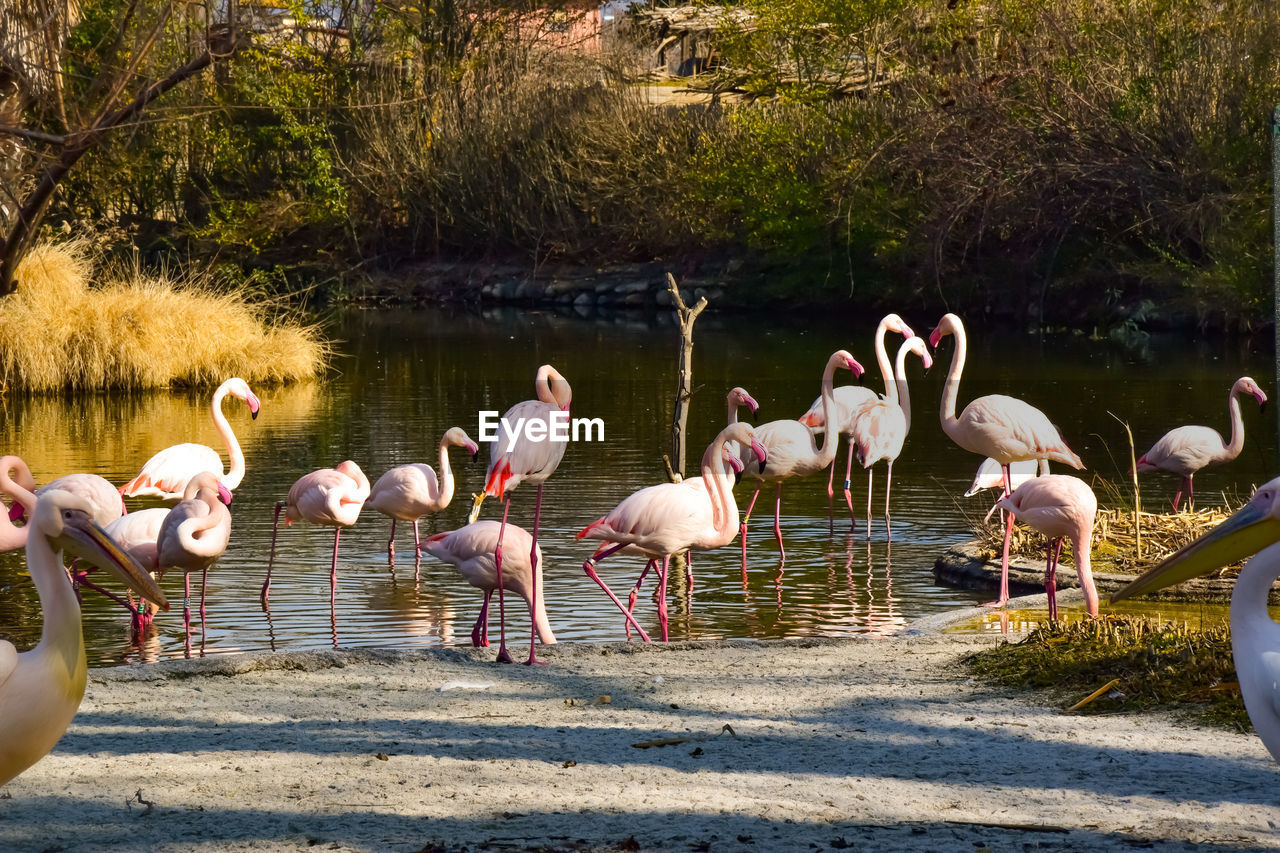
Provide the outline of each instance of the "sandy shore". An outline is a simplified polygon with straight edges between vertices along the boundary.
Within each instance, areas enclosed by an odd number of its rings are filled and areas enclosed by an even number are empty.
[[[496,665],[490,650],[372,651],[240,656],[94,671],[79,715],[53,754],[6,787],[0,806],[0,849],[10,851],[183,850],[596,850],[747,851],[790,849],[1027,850],[1130,849],[1153,842],[1161,849],[1280,847],[1280,770],[1255,737],[1193,727],[1159,715],[1075,718],[969,681],[958,659],[994,639],[926,634],[886,639],[654,645],[564,645],[546,649],[547,668]],[[641,749],[635,744],[676,737],[686,741]]]

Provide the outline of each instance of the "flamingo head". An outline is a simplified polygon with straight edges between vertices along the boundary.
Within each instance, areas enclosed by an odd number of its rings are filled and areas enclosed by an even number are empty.
[[[929,344],[932,348],[936,349],[942,337],[948,334],[954,334],[957,327],[962,327],[959,317],[953,313],[948,313],[943,317],[932,331],[929,337]]]
[[[896,313],[890,313],[883,318],[881,322],[887,330],[897,333],[906,338],[914,337],[914,333],[909,325]]]
[[[861,377],[864,372],[862,365],[854,359],[852,355],[845,350],[840,350],[832,354],[830,361],[835,363],[836,367],[844,368],[849,370],[853,373],[855,377]]]
[[[539,368],[535,382],[535,388],[538,399],[563,411],[569,411],[572,397],[571,387],[565,377],[549,364],[545,364]]]
[[[921,359],[924,370],[928,370],[932,367],[933,359],[924,340],[916,336],[912,336],[903,344],[911,351],[918,355]]]
[[[1280,540],[1280,477],[1261,486],[1247,504],[1215,528],[1182,548],[1113,595],[1113,601],[1156,590],[1208,573],[1223,566],[1243,559]]]
[[[232,503],[233,497],[232,492],[223,483],[219,482],[217,486],[218,495],[219,499],[223,504],[228,506]]]
[[[759,473],[763,473],[765,469],[768,457],[767,450],[764,446],[753,437],[751,440],[750,445],[758,461],[759,468],[758,469]]]
[[[1251,394],[1259,404],[1260,410],[1264,411],[1268,398],[1253,379],[1249,377],[1243,377],[1236,382],[1233,391],[1247,393]]]
[[[245,380],[236,377],[228,380],[223,386],[227,393],[244,401],[248,406],[253,419],[257,418],[260,407],[260,400],[251,390]]]
[[[478,457],[479,447],[461,427],[453,427],[446,432],[441,442],[450,445],[464,447],[467,451],[471,453],[473,463]]]
[[[91,507],[84,499],[63,490],[55,489],[40,496],[34,510],[32,523],[37,533],[46,537],[52,546],[115,574],[124,584],[163,610],[169,610],[168,601],[151,576],[130,556],[93,520]]]
[[[735,387],[729,392],[730,403],[735,407],[742,406],[746,406],[750,411],[754,420],[756,421],[759,407],[758,402],[744,389],[740,387]]]

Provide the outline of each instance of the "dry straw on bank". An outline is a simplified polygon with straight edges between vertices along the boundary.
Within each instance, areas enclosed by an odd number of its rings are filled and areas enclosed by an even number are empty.
[[[273,319],[264,306],[247,303],[239,292],[218,290],[207,275],[146,274],[135,268],[98,265],[86,240],[38,246],[17,266],[18,291],[0,302],[0,369],[5,389],[27,391],[152,388],[179,385],[214,385],[235,374],[257,384],[292,381],[314,376],[324,367],[330,350],[316,327],[290,319]],[[91,289],[89,282],[95,276],[103,283]]]

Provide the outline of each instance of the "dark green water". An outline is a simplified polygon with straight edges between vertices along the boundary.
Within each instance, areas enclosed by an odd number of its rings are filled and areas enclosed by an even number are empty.
[[[670,322],[517,312],[376,311],[351,314],[333,330],[343,352],[323,382],[265,391],[257,422],[233,399],[224,407],[246,453],[248,474],[236,493],[232,545],[210,576],[205,653],[331,647],[333,638],[327,597],[331,531],[302,524],[281,531],[269,618],[257,603],[269,549],[273,507],[299,475],[351,458],[371,477],[409,460],[435,463],[442,432],[457,424],[476,437],[478,412],[530,399],[536,366],[552,362],[573,384],[573,416],[603,418],[605,442],[572,444],[544,493],[542,529],[548,614],[560,641],[622,640],[622,617],[581,569],[593,547],[573,535],[636,488],[661,481],[671,413],[677,334]],[[968,536],[968,525],[988,508],[993,495],[962,498],[980,459],[954,446],[937,426],[937,403],[953,347],[949,338],[927,378],[912,364],[913,429],[894,471],[892,544],[881,520],[883,465],[875,473],[876,515],[869,544],[861,520],[854,537],[837,503],[835,536],[829,534],[825,477],[796,482],[784,489],[783,524],[788,559],[781,575],[771,529],[772,495],[763,495],[749,534],[750,575],[744,589],[736,546],[697,557],[692,595],[677,585],[671,599],[671,639],[836,636],[889,632],[918,616],[970,604],[990,596],[936,586],[930,569],[939,553]],[[1227,432],[1226,393],[1234,378],[1249,373],[1271,394],[1270,353],[1216,342],[1175,342],[1140,353],[1083,337],[993,337],[973,329],[960,403],[989,392],[1013,393],[1046,410],[1090,468],[1084,475],[1118,481],[1129,456],[1123,429],[1107,412],[1131,421],[1140,452],[1172,426],[1199,422]],[[691,464],[722,425],[726,390],[742,384],[762,403],[761,420],[799,417],[816,395],[828,354],[846,347],[869,369],[868,382],[880,389],[871,340],[877,317],[838,325],[822,319],[706,315],[696,325],[694,363],[696,393],[689,417]],[[145,394],[5,401],[4,450],[25,457],[41,483],[69,471],[93,471],[121,484],[157,449],[185,440],[221,447],[209,421],[206,394]],[[341,541],[337,627],[339,645],[403,647],[466,643],[482,597],[448,566],[424,558],[420,581],[414,582],[410,534],[402,531],[396,573],[389,572],[385,552],[389,520],[369,508]],[[87,595],[84,622],[90,661],[98,665],[182,655],[181,577],[163,582],[176,605],[139,648],[131,645],[124,611]],[[1197,478],[1201,501],[1221,502],[1223,492],[1241,496],[1275,473],[1274,417],[1245,400],[1246,448],[1238,461]],[[39,637],[39,607],[19,552],[0,556],[0,632],[24,647]],[[474,465],[460,450],[452,456],[460,482],[453,506],[423,525],[424,534],[464,524],[470,493],[481,488],[486,454]],[[613,557],[601,564],[601,575],[622,595],[643,565],[637,557]],[[512,522],[529,526],[535,491],[527,486],[514,493]],[[507,614],[521,655],[529,621],[518,598]],[[1148,508],[1172,495],[1173,478],[1147,478]],[[637,614],[647,630],[658,628],[654,603],[643,595]],[[866,473],[854,472],[854,501],[861,517],[866,498]],[[938,317],[904,315],[925,336]],[[741,506],[751,497],[746,481],[736,491]],[[497,502],[489,502],[482,517],[497,518]]]

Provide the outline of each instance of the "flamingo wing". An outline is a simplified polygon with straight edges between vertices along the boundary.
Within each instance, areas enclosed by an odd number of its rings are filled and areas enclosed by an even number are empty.
[[[220,502],[213,510],[204,500],[193,499],[183,501],[168,513],[157,536],[158,565],[162,568],[175,567],[185,570],[200,568],[223,554],[229,543],[231,528],[230,514]]]
[[[537,420],[547,423],[547,438],[536,441],[527,438],[522,425],[519,434],[512,438],[500,427],[497,441],[490,443],[490,462],[487,473],[485,491],[491,496],[496,496],[519,485],[524,480],[543,481],[550,477],[564,456],[568,442],[550,440],[551,428],[551,414],[560,409],[537,400],[531,400],[515,404],[502,417],[514,431],[522,419],[527,423]]]
[[[957,429],[953,439],[965,449],[1009,462],[1028,459],[1048,458],[1079,468],[1084,467],[1079,457],[1066,446],[1058,429],[1043,412],[1020,399],[1003,395],[988,395],[974,400],[966,407],[957,420]]]
[[[1185,476],[1193,474],[1212,462],[1225,451],[1226,446],[1220,434],[1214,429],[1203,426],[1182,426],[1169,431],[1139,460],[1138,471],[1163,470]]]
[[[813,473],[820,469],[816,438],[813,432],[796,420],[776,420],[755,428],[755,439],[767,449],[767,459],[764,472],[759,473],[758,460],[750,446],[740,448],[740,458],[744,466],[743,474],[765,480],[770,480]]]
[[[37,497],[53,490],[68,491],[83,498],[90,506],[92,516],[97,523],[104,526],[122,515],[124,511],[121,495],[117,488],[104,478],[96,474],[78,473],[63,476],[54,480],[35,491]]]
[[[430,465],[413,463],[396,467],[385,472],[373,486],[368,502],[373,508],[389,516],[411,522],[435,510],[439,501],[440,489],[436,473]]]
[[[120,489],[120,493],[126,496],[153,496],[168,499],[181,499],[188,481],[200,472],[209,471],[219,478],[223,478],[224,468],[220,455],[210,447],[194,443],[184,443],[161,450],[147,461],[138,476]]]
[[[161,527],[170,510],[166,508],[149,508],[124,515],[104,527],[108,535],[119,544],[121,548],[146,569],[155,570],[157,563],[157,541]]]

